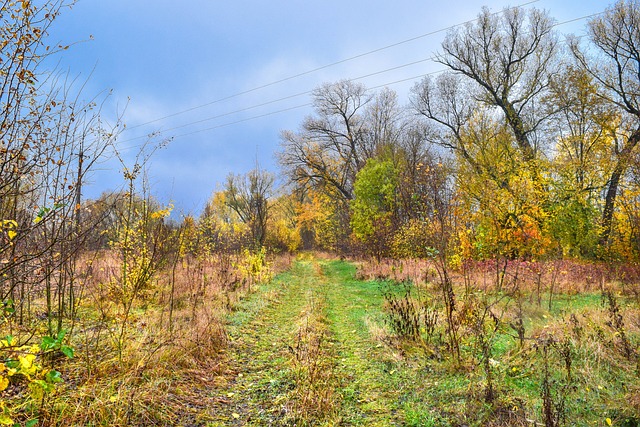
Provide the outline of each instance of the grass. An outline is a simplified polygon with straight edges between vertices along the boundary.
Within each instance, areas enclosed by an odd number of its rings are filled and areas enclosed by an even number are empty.
[[[458,300],[457,321],[460,333],[462,364],[457,367],[451,355],[447,355],[447,342],[439,342],[441,358],[422,359],[433,375],[426,380],[429,389],[422,394],[420,401],[430,401],[439,418],[453,425],[522,425],[543,424],[546,409],[558,416],[558,425],[604,425],[608,418],[613,425],[635,425],[639,424],[638,387],[638,346],[639,342],[638,308],[635,301],[618,294],[625,334],[633,350],[630,357],[623,352],[622,328],[615,326],[614,315],[601,293],[561,294],[554,296],[551,311],[544,302],[540,305],[528,295],[521,296],[521,314],[526,334],[525,343],[521,346],[512,326],[518,313],[513,298],[503,293],[464,294],[463,289],[457,289]],[[487,383],[487,370],[480,348],[483,333],[490,344],[489,364],[496,394],[489,402],[482,392]],[[542,393],[545,374],[550,379],[549,409],[544,408]],[[491,319],[478,330],[478,317],[487,308],[493,313]],[[428,340],[423,336],[416,340],[406,340],[400,346],[418,348]],[[548,345],[548,374],[544,373],[543,350]],[[436,292],[433,286],[421,284],[417,287],[428,293]],[[419,292],[413,291],[418,304],[425,304],[426,299],[419,300]],[[431,415],[424,413],[425,421]]]
[[[274,285],[280,291],[278,298],[266,303],[258,294],[243,303],[244,313],[232,315],[230,329],[231,343],[229,357],[232,367],[226,389],[219,393],[233,396],[226,406],[219,407],[218,425],[325,425],[366,426],[415,425],[425,416],[437,420],[438,416],[421,399],[418,366],[400,356],[395,348],[387,346],[379,337],[389,337],[384,325],[383,300],[379,282],[354,280],[355,268],[351,263],[339,261],[298,261],[290,272],[278,276]],[[268,293],[274,291],[266,288],[261,291]]]
[[[113,329],[118,323],[117,311],[96,291],[81,308],[74,336],[77,357],[61,366],[65,381],[40,409],[41,425],[84,425],[269,426],[521,426],[544,425],[546,410],[559,418],[559,425],[604,426],[609,418],[613,426],[638,426],[640,410],[639,359],[640,331],[640,307],[632,294],[613,291],[616,307],[598,291],[554,294],[550,311],[547,294],[542,293],[539,305],[535,286],[522,285],[520,293],[456,287],[457,302],[455,316],[460,338],[461,360],[451,357],[441,293],[435,283],[398,284],[395,280],[368,279],[354,263],[304,255],[270,281],[253,285],[251,291],[230,291],[211,279],[216,272],[189,265],[176,284],[172,334],[167,331],[168,288],[159,284],[135,305],[128,320],[127,341],[120,358],[112,346]],[[407,289],[420,330],[418,336],[401,336],[389,320],[392,307],[387,298],[404,297]],[[392,274],[408,273],[418,278],[415,265],[405,268],[395,263]],[[522,319],[524,341],[520,343],[515,326]],[[435,314],[429,333],[425,321],[427,313]],[[487,399],[489,375],[494,387],[494,397]],[[545,402],[542,391],[546,380],[550,390]],[[624,338],[633,352],[626,356]]]

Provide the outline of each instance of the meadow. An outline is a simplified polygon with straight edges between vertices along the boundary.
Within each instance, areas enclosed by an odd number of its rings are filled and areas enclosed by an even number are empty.
[[[12,334],[2,342],[7,356],[1,376],[9,383],[3,391],[4,422],[20,425],[107,425],[112,426],[145,425],[219,426],[234,425],[490,426],[638,425],[640,409],[639,363],[640,325],[640,298],[633,268],[608,270],[599,265],[570,262],[528,263],[512,262],[500,269],[495,263],[474,263],[451,273],[451,286],[447,294],[433,261],[339,260],[328,254],[310,253],[255,259],[247,254],[210,256],[207,260],[185,257],[161,269],[133,296],[114,286],[117,261],[111,251],[101,251],[83,259],[85,272],[74,318],[63,320],[63,333],[12,349],[10,341],[29,342],[21,333],[46,330],[51,318],[38,314],[3,332]],[[46,306],[46,294],[33,298],[31,310]]]

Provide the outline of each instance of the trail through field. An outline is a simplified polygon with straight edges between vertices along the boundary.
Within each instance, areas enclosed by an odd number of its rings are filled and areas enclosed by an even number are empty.
[[[421,382],[416,376],[416,369],[397,355],[379,339],[384,321],[382,311],[383,300],[379,283],[354,280],[355,267],[347,262],[308,260],[295,263],[291,270],[278,276],[274,281],[246,300],[232,318],[228,332],[230,343],[226,357],[229,371],[221,385],[211,392],[218,393],[220,405],[214,409],[215,422],[207,425],[241,425],[256,426],[279,425],[328,425],[360,426],[421,425],[413,399]]]

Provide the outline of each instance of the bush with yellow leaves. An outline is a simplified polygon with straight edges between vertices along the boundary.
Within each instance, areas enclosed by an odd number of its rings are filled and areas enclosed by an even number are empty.
[[[59,352],[68,357],[73,357],[73,349],[63,344],[65,332],[61,330],[55,338],[47,336],[43,338],[41,344],[23,345],[18,345],[12,335],[0,340],[0,398],[0,425],[16,425],[16,417],[29,419],[25,425],[30,426],[37,425],[38,419],[31,416],[38,405],[42,406],[45,401],[45,397],[53,393],[57,385],[63,381],[61,373],[53,368],[45,367],[44,362],[46,356],[55,352]]]

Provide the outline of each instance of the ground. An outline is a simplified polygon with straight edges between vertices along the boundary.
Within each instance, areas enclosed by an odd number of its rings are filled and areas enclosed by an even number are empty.
[[[423,425],[418,418],[428,418],[428,414],[417,414],[412,397],[424,383],[418,382],[411,364],[399,363],[399,356],[382,342],[382,296],[379,283],[353,280],[354,267],[346,262],[310,260],[297,262],[293,268],[243,303],[230,319],[229,334],[230,344],[225,356],[230,370],[218,381],[219,404],[215,409],[213,425],[334,425],[357,426]]]
[[[202,401],[193,403],[201,415],[183,420],[183,427],[254,426],[479,426],[585,425],[637,426],[640,400],[637,330],[640,314],[635,297],[590,292],[546,293],[519,293],[489,292],[479,289],[457,289],[456,317],[460,357],[454,357],[437,285],[410,286],[400,282],[357,279],[355,263],[308,256],[299,258],[292,267],[236,303],[226,322],[227,344],[221,354],[215,354],[216,369],[206,375],[206,388],[199,391]],[[400,337],[408,330],[394,322],[404,315],[416,321],[418,335]]]

